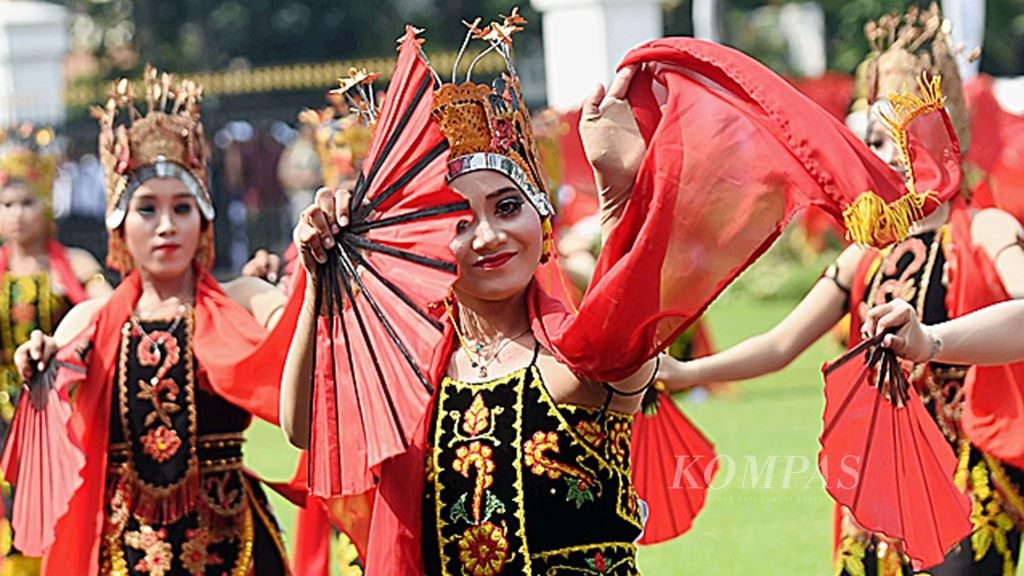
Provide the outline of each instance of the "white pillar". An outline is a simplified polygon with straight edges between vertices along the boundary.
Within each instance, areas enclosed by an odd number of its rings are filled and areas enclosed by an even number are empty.
[[[62,122],[64,117],[65,60],[68,44],[68,17],[66,8],[52,3],[30,0],[0,0],[0,125],[10,125],[17,122],[28,121],[43,124],[56,124]]]
[[[663,35],[662,14],[659,0],[531,0],[532,7],[543,14],[543,31],[546,85],[548,105],[560,109],[577,107],[599,82],[607,83],[614,75],[614,69],[629,50],[639,44]]]
[[[965,81],[977,75],[979,71],[980,61],[967,62],[965,56],[975,49],[983,46],[985,23],[985,0],[942,0],[943,17],[949,21],[952,27],[952,39],[955,47],[963,47],[963,52],[958,61],[961,79]]]
[[[716,42],[720,42],[721,38],[721,31],[720,14],[717,0],[693,0],[692,13],[692,17],[694,32],[694,37],[705,40]]]

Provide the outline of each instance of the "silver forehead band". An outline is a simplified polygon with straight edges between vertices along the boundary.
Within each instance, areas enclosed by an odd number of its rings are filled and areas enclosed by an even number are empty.
[[[126,216],[128,203],[132,195],[137,188],[147,181],[154,178],[174,178],[181,181],[195,198],[201,214],[207,221],[212,222],[215,217],[215,211],[212,203],[208,200],[203,187],[191,172],[177,164],[158,157],[156,161],[152,164],[141,167],[133,171],[126,188],[122,194],[117,205],[108,215],[105,222],[108,229],[113,230],[119,227]]]
[[[531,183],[522,169],[516,162],[505,156],[494,153],[481,152],[461,156],[448,162],[448,182],[461,175],[480,170],[490,170],[498,172],[510,178],[524,193],[528,200],[542,218],[550,217],[554,214],[554,210],[546,193],[538,189]]]

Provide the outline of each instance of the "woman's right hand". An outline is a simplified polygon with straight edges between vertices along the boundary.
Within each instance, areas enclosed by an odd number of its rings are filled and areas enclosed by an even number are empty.
[[[31,333],[29,340],[17,348],[14,355],[14,362],[24,382],[29,382],[35,374],[43,372],[50,361],[59,349],[54,337],[45,335],[41,330],[36,330]]]
[[[349,204],[351,193],[345,189],[331,190],[327,188],[322,188],[317,191],[313,204],[302,211],[293,233],[293,239],[298,249],[302,265],[310,274],[315,273],[317,265],[327,263],[327,253],[335,248],[336,243],[334,238],[349,222]]]
[[[661,361],[657,373],[656,380],[662,382],[669,393],[677,393],[685,391],[700,384],[693,369],[688,362],[681,361],[666,354],[662,354]]]
[[[874,307],[867,314],[862,329],[863,337],[871,337],[888,331],[881,343],[883,347],[888,348],[901,357],[917,363],[926,362],[932,359],[940,349],[941,342],[932,336],[921,323],[913,307],[903,300],[897,299],[887,303]]]

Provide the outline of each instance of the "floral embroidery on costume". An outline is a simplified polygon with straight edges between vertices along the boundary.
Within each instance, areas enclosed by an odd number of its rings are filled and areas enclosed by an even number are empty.
[[[428,574],[487,576],[498,574],[636,574],[634,541],[640,533],[641,522],[629,470],[629,435],[633,416],[610,411],[555,404],[548,395],[535,364],[510,375],[486,382],[468,383],[445,379],[441,385],[429,435],[423,520],[424,558]]]

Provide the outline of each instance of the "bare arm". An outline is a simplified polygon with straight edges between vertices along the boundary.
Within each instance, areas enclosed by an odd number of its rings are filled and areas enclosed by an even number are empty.
[[[1024,361],[1024,337],[1021,333],[1021,328],[1024,324],[1024,301],[1018,300],[999,303],[952,320],[932,326],[922,326],[912,307],[901,299],[873,308],[869,313],[863,329],[869,334],[876,334],[891,329],[895,332],[883,339],[883,345],[890,348],[899,355],[915,362],[936,361],[953,364],[976,365],[997,365]]]
[[[682,362],[666,356],[658,377],[673,392],[702,384],[750,379],[782,369],[836,324],[846,312],[847,294],[830,279],[822,278],[793,310],[778,324],[767,332],[753,337],[717,354],[687,362]],[[838,280],[845,288],[851,285],[854,271],[863,251],[858,246],[850,246],[837,258]]]
[[[106,296],[111,293],[112,289],[103,273],[101,266],[89,252],[78,248],[67,248],[68,263],[73,273],[85,290],[89,298],[97,298]]]
[[[979,212],[972,217],[971,233],[973,241],[984,249],[993,262],[1004,287],[1009,295],[1014,298],[1024,298],[1024,250],[1019,240],[1024,237],[1024,230],[1021,225],[1012,215],[997,209],[987,209]]]
[[[259,323],[269,329],[273,327],[281,315],[287,302],[287,298],[282,291],[273,285],[259,278],[248,276],[242,276],[224,284],[223,288],[230,298],[241,305],[254,316]]]
[[[107,297],[89,299],[77,305],[71,309],[58,326],[53,336],[49,336],[38,330],[33,331],[29,340],[17,348],[14,355],[14,361],[24,381],[28,381],[36,373],[44,370],[47,364],[60,348],[71,342],[92,323],[96,314],[107,302]]]
[[[629,104],[625,99],[632,79],[637,70],[637,66],[628,66],[620,70],[607,90],[601,85],[585,100],[580,124],[580,134],[587,158],[593,168],[601,207],[600,211],[602,238],[606,238],[623,213],[646,150],[646,146]]]
[[[297,273],[307,274],[302,307],[296,328],[290,344],[282,378],[280,405],[280,415],[281,425],[290,443],[301,449],[308,449],[310,441],[310,406],[312,399],[313,352],[316,330],[315,273],[318,264],[326,262],[328,251],[334,248],[333,235],[348,223],[349,192],[345,190],[332,191],[323,187],[317,193],[314,204],[304,210],[293,233],[293,239],[299,250],[299,255],[303,270]]]
[[[280,415],[281,425],[290,443],[301,449],[308,449],[310,441],[310,407],[312,399],[313,347],[315,343],[316,320],[314,280],[310,274],[307,279],[302,306],[294,334],[290,344],[282,377],[280,405]]]

